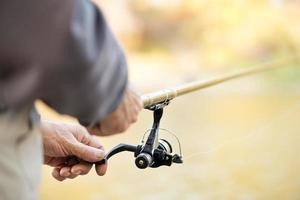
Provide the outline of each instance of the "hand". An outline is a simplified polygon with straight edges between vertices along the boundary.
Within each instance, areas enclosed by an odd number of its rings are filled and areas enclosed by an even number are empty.
[[[130,125],[131,124],[137,121],[137,118],[139,113],[142,109],[143,107],[142,102],[140,98],[132,89],[128,88],[127,89],[124,95],[123,99],[120,104],[114,112],[110,114],[99,123],[93,127],[88,129],[89,132],[94,135],[98,135],[103,136],[110,135],[123,132],[127,130]]]
[[[95,136],[90,135],[85,128],[79,125],[71,124],[55,123],[43,121],[41,123],[41,131],[43,140],[44,152],[44,164],[54,167],[52,175],[56,180],[62,181],[68,178],[73,179],[79,175],[83,175],[88,173],[92,167],[94,161],[95,162],[100,161],[104,158],[105,154],[102,144],[97,140]],[[96,165],[96,170],[97,174],[101,176],[106,173],[106,165]],[[72,165],[66,164],[66,162],[70,156],[75,156],[82,160],[79,162]]]

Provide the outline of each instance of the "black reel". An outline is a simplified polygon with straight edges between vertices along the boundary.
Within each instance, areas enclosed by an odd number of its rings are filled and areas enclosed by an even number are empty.
[[[162,166],[171,166],[173,162],[179,164],[183,163],[181,152],[181,148],[180,150],[180,154],[173,154],[173,149],[171,144],[167,140],[163,139],[159,139],[159,129],[160,121],[162,117],[163,113],[163,107],[156,107],[153,111],[154,117],[154,121],[150,132],[146,141],[141,144],[136,146],[127,144],[120,144],[116,146],[108,152],[104,159],[101,163],[107,162],[109,158],[118,153],[125,151],[134,152],[135,159],[135,163],[138,168],[143,169],[150,167],[155,168]],[[180,144],[178,140],[179,148],[180,148]]]

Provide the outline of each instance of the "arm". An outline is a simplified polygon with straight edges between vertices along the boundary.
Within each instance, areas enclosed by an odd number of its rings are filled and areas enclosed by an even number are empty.
[[[50,1],[32,0],[24,1],[6,0],[1,2],[0,11],[0,67],[0,100],[11,107],[16,109],[31,103],[36,99],[40,98],[49,105],[61,113],[71,115],[79,119],[86,124],[92,125],[102,119],[117,108],[122,98],[127,84],[127,68],[124,54],[111,32],[98,8],[87,0],[54,0]]]

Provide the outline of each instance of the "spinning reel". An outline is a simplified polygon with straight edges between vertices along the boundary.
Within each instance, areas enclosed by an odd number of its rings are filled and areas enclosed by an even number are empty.
[[[143,169],[150,167],[155,168],[162,166],[171,166],[174,162],[179,164],[183,163],[180,144],[178,139],[176,138],[178,142],[180,152],[178,156],[178,154],[172,154],[173,149],[171,144],[167,140],[163,139],[159,139],[159,130],[160,121],[162,117],[163,113],[163,106],[155,106],[148,109],[153,110],[153,117],[154,119],[152,127],[148,136],[144,143],[144,139],[141,144],[136,146],[127,144],[120,144],[111,149],[105,157],[100,163],[107,163],[108,159],[118,153],[125,151],[133,152],[135,157],[135,163],[138,168]]]

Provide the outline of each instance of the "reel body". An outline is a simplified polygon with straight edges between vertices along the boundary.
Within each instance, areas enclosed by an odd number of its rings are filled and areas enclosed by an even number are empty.
[[[135,157],[135,163],[138,168],[143,169],[150,167],[155,168],[162,166],[170,166],[174,163],[179,163],[177,164],[183,163],[181,152],[181,148],[180,151],[180,155],[176,154],[172,154],[173,150],[172,146],[167,140],[163,139],[159,139],[159,126],[163,113],[163,107],[156,108],[157,109],[153,109],[153,117],[154,119],[153,123],[152,128],[147,138],[146,142],[142,142],[142,144],[136,146],[127,144],[120,144],[111,149],[105,157],[103,161],[99,164],[107,162],[109,158],[118,153],[125,151],[133,152]],[[179,145],[179,149],[180,148],[180,144],[178,140]]]

